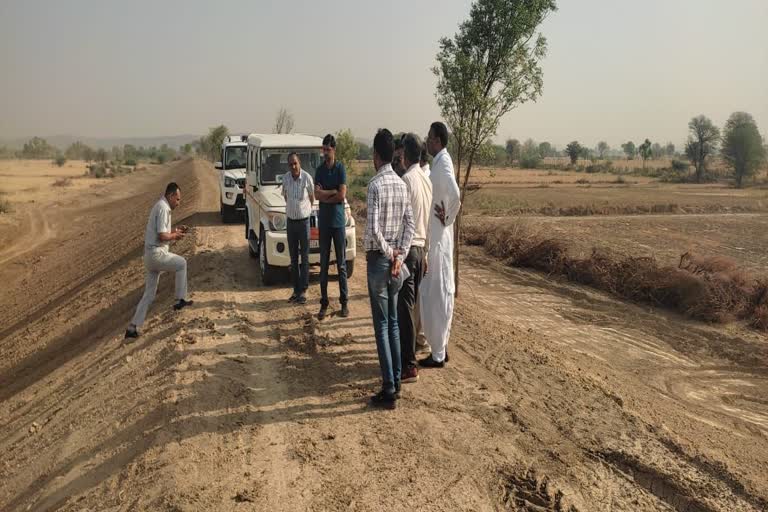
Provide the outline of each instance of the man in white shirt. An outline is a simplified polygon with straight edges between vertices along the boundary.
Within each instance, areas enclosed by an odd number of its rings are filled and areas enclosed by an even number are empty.
[[[419,361],[420,366],[428,368],[442,368],[447,360],[447,346],[450,335],[453,312],[455,287],[453,265],[453,224],[460,209],[460,192],[455,178],[452,160],[446,149],[448,138],[447,127],[440,121],[431,124],[427,141],[427,148],[433,159],[430,178],[432,183],[432,205],[428,231],[428,272],[422,281],[420,299],[421,315],[424,332],[431,349],[431,356]]]
[[[140,335],[138,330],[144,323],[148,310],[156,295],[160,272],[171,271],[175,272],[175,294],[177,301],[173,308],[179,310],[193,303],[187,300],[187,262],[183,257],[169,252],[169,242],[183,239],[188,228],[182,225],[172,230],[171,217],[171,211],[180,205],[181,195],[179,186],[172,182],[167,185],[164,196],[152,207],[145,232],[145,242],[144,263],[146,272],[144,292],[131,323],[125,333],[125,339],[136,338]]]
[[[311,176],[301,168],[300,160],[297,153],[293,152],[287,157],[290,171],[283,176],[282,183],[283,195],[286,201],[287,231],[287,238],[291,264],[291,271],[293,283],[293,293],[288,301],[300,304],[306,304],[305,294],[308,287],[309,277],[309,256],[310,220],[314,198],[314,184]]]
[[[408,133],[402,138],[403,158],[406,170],[402,177],[406,185],[414,217],[415,229],[410,248],[404,262],[408,269],[410,275],[404,282],[398,297],[398,318],[400,333],[402,370],[401,383],[417,382],[418,378],[416,355],[416,341],[419,326],[417,304],[420,286],[425,270],[425,260],[427,249],[427,234],[432,202],[432,184],[422,170],[419,163],[421,150],[420,142],[416,134]]]

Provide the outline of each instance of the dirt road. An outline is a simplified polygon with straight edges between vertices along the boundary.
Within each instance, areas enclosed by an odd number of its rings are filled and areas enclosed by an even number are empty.
[[[245,246],[241,225],[220,225],[214,175],[209,164],[193,161],[115,180],[96,197],[61,205],[55,214],[45,213],[51,238],[0,265],[0,454],[0,510],[434,510],[609,511],[614,510],[751,511],[768,509],[768,401],[768,347],[764,339],[706,327],[625,304],[579,288],[552,283],[537,274],[506,271],[473,252],[466,261],[465,293],[458,301],[449,367],[422,373],[419,383],[406,386],[397,411],[370,411],[365,401],[379,383],[362,258],[350,284],[352,316],[315,322],[318,287],[313,283],[307,307],[287,304],[288,288],[262,286]],[[194,306],[179,313],[171,312],[170,277],[165,274],[142,339],[125,346],[121,335],[142,290],[141,241],[146,213],[166,181],[179,180],[185,204],[173,217],[195,227],[191,236],[174,249],[188,256]]]

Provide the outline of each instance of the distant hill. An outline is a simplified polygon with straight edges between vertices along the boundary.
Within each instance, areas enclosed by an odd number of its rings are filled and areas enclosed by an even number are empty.
[[[110,149],[115,146],[122,146],[126,144],[131,144],[135,146],[156,147],[166,144],[173,149],[177,149],[181,146],[199,139],[199,135],[186,134],[182,135],[147,137],[117,137],[113,138],[83,137],[68,135],[40,136],[50,144],[60,149],[64,149],[76,141],[80,141],[87,145],[97,149],[103,148]],[[16,149],[20,149],[32,136],[27,137],[7,138],[0,138],[0,146],[5,146]]]

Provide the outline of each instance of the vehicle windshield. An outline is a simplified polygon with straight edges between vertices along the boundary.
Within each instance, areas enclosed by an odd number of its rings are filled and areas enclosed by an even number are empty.
[[[293,152],[297,153],[300,160],[301,168],[307,172],[314,178],[315,170],[323,160],[322,152],[320,148],[300,148],[296,149],[288,148],[281,148],[279,149],[262,149],[261,154],[262,163],[261,168],[261,183],[267,185],[281,183],[284,176],[290,169],[288,165],[288,155]]]
[[[245,168],[246,162],[247,146],[233,146],[225,148],[225,156],[224,169],[238,169]]]

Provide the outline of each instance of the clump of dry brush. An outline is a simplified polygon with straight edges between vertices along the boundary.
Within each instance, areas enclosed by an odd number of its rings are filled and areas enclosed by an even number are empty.
[[[682,255],[677,266],[660,264],[655,258],[622,255],[595,248],[588,257],[578,258],[569,255],[567,243],[521,222],[492,227],[470,223],[463,228],[462,239],[465,244],[484,247],[487,253],[511,266],[531,268],[565,277],[574,282],[591,286],[628,300],[672,309],[690,317],[709,322],[723,323],[743,318],[756,328],[768,331],[768,279],[758,278],[739,268],[735,261],[722,257],[703,257],[689,252]]]

